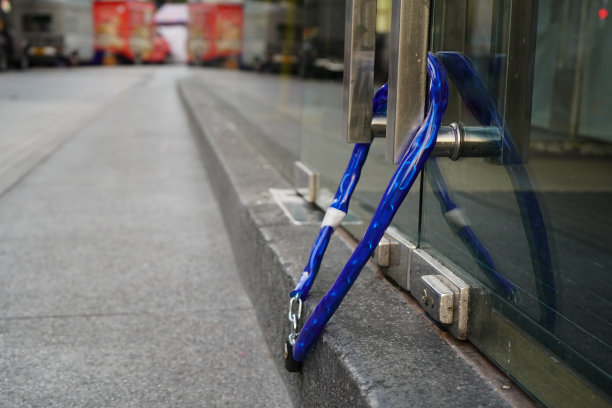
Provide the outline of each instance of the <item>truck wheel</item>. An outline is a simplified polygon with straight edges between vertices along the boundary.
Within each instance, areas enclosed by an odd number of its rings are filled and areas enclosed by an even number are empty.
[[[6,55],[7,54],[2,53],[1,55],[0,53],[0,72],[3,72],[7,70],[8,66],[8,59]]]
[[[140,54],[136,54],[134,55],[133,64],[136,65],[142,65],[143,62],[142,57]]]
[[[26,70],[28,67],[29,69],[29,60],[28,56],[24,53],[19,60],[17,68],[20,70]]]
[[[254,71],[258,72],[262,72],[264,67],[264,65],[261,59],[259,58],[255,58],[253,62],[253,67]]]
[[[69,57],[69,64],[71,67],[75,67],[79,65],[79,56],[78,52],[72,52]]]

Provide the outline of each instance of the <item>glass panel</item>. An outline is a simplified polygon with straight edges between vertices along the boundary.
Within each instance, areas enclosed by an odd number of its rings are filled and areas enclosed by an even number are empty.
[[[344,40],[345,0],[305,0],[304,45],[305,54],[303,72],[306,79],[303,85],[304,102],[303,106],[301,160],[321,175],[322,194],[318,203],[323,209],[328,206],[349,159],[353,146],[344,140],[343,129],[342,104],[343,100],[342,85]],[[394,166],[385,161],[385,140],[374,140],[351,204],[349,221],[361,220],[360,224],[347,222],[346,228],[358,238],[363,234],[394,170]],[[375,90],[387,80],[388,68],[388,35],[390,24],[391,0],[378,0],[377,5],[375,73]],[[398,214],[396,226],[416,242],[418,230],[419,186],[418,181],[410,192]]]
[[[208,68],[190,71],[195,75],[199,75],[200,82],[207,92],[215,96],[216,101],[232,118],[233,124],[249,137],[249,142],[288,180],[292,182],[294,162],[300,158],[302,98],[302,80],[296,75],[300,70],[303,10],[300,1],[282,2],[258,1],[246,1],[243,8],[244,19],[241,23],[240,4],[190,3],[190,19],[187,45],[190,63]],[[242,29],[242,40],[236,22]],[[238,60],[236,49],[242,49]],[[210,32],[204,32],[203,27],[208,27]]]
[[[511,0],[434,0],[431,48],[435,51],[457,51],[463,53],[487,91],[507,140],[501,162],[486,159],[436,160],[426,167],[422,211],[421,246],[437,253],[485,289],[474,305],[470,340],[540,400],[550,406],[597,406],[612,393],[612,311],[607,293],[612,289],[612,214],[610,207],[612,200],[612,79],[610,75],[612,30],[605,0],[542,0],[538,2]],[[454,85],[445,123],[460,121],[467,125],[497,124],[490,114],[477,113],[477,106],[464,103]],[[585,382],[601,390],[601,395],[583,386]]]

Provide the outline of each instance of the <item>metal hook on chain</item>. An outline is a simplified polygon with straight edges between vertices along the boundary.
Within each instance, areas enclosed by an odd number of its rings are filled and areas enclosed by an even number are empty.
[[[292,338],[293,340],[292,345],[294,345],[298,332],[298,322],[301,317],[302,309],[302,301],[297,293],[290,299],[289,304],[288,319],[291,324],[291,333],[289,336],[290,342]],[[297,300],[297,313],[294,313],[294,304]]]
[[[290,299],[289,304],[288,319],[291,324],[291,333],[289,334],[285,343],[285,364],[287,371],[294,372],[300,371],[302,363],[293,359],[293,347],[295,344],[298,337],[298,324],[302,311],[302,301],[298,293],[296,294]],[[295,308],[294,303],[297,303],[297,310],[294,311]]]

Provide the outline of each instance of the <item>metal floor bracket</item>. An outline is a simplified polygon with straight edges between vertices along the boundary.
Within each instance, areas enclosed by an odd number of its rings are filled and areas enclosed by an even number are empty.
[[[393,227],[389,227],[381,240],[374,253],[374,258],[378,265],[383,268],[385,274],[403,288],[410,291],[409,271],[411,260],[412,252],[417,247],[409,241]]]
[[[468,325],[469,305],[471,288],[469,284],[422,249],[417,249],[412,252],[410,270],[410,282],[411,292],[416,299],[433,318],[440,323],[449,325],[449,332],[458,339],[466,339],[468,335]]]
[[[424,309],[436,322],[447,327],[448,331],[455,337],[459,339],[466,339],[469,332],[469,317],[470,297],[474,291],[474,286],[467,282],[437,260],[424,250],[418,249],[400,233],[391,227],[387,231],[374,253],[373,257],[385,274],[403,288],[409,291]]]
[[[294,184],[297,192],[309,203],[314,203],[317,199],[319,188],[319,174],[311,169],[303,163],[297,160],[294,164]]]

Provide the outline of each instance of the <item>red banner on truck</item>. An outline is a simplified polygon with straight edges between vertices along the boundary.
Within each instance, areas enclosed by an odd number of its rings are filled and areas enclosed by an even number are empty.
[[[236,4],[210,3],[190,3],[189,8],[188,41],[189,63],[220,62],[229,58],[239,56],[242,49],[242,36],[244,17],[242,5]]]
[[[118,58],[133,62],[154,61],[159,59],[155,47],[155,29],[153,19],[155,8],[154,2],[132,1],[118,1],[96,0],[93,4],[93,19],[95,38],[94,46],[96,50],[112,54]]]

